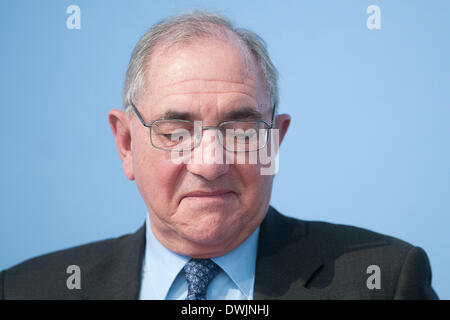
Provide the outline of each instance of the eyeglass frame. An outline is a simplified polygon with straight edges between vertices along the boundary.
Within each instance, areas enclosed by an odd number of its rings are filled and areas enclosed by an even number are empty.
[[[154,123],[158,121],[166,120],[175,120],[185,122],[193,122],[192,120],[174,119],[158,119],[154,120],[150,123],[146,123],[137,108],[132,101],[130,104],[143,126],[149,128],[150,132],[150,141],[153,147],[160,150],[167,151],[175,151],[173,150],[155,146],[152,140],[151,135],[151,129]],[[250,121],[236,120],[220,122],[217,126],[201,126],[202,131],[210,129],[216,129],[220,132],[220,126],[227,123],[246,122],[261,122],[268,126],[267,130],[274,129],[275,113],[275,108],[273,105],[272,110],[272,122],[270,125],[263,120],[254,120]],[[255,150],[251,151],[243,151],[246,152],[252,152],[257,151],[265,147],[267,143],[269,135],[268,133],[264,145]],[[182,149],[185,150],[192,150],[199,146],[194,144],[192,148],[188,149]],[[220,143],[225,150],[229,151],[222,142]],[[203,137],[203,133],[198,141],[199,145]],[[233,152],[239,152],[238,150]]]

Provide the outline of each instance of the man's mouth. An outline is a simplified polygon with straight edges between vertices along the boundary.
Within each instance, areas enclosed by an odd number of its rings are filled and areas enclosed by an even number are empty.
[[[198,190],[191,192],[188,193],[183,196],[182,199],[203,200],[217,200],[226,199],[236,193],[231,190],[226,189],[223,189],[219,190],[210,191],[202,190]]]

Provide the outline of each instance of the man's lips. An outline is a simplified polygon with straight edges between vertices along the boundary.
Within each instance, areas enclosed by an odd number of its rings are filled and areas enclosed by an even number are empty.
[[[183,196],[182,199],[189,198],[200,198],[206,199],[223,198],[227,197],[235,193],[231,190],[227,190],[223,189],[224,190],[207,191],[199,190],[191,192],[188,193]]]

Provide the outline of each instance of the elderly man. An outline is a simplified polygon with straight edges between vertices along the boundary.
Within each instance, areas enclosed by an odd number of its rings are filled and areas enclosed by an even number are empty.
[[[276,154],[290,124],[290,115],[277,113],[277,73],[260,38],[248,30],[234,28],[225,18],[202,11],[167,19],[153,26],[139,41],[132,55],[126,77],[123,102],[125,111],[111,110],[108,117],[126,178],[135,181],[148,210],[145,226],[133,234],[62,251],[33,259],[1,273],[0,294],[3,299],[293,299],[433,299],[437,297],[431,286],[431,270],[424,250],[397,239],[354,227],[315,222],[308,222],[285,217],[269,206],[275,170],[263,171],[276,162]],[[67,273],[69,265],[78,273],[78,280]]]

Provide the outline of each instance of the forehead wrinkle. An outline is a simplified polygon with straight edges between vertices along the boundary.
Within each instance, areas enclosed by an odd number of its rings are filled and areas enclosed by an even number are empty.
[[[256,94],[253,80],[243,82],[218,80],[214,79],[187,79],[160,86],[162,90],[162,94],[158,100],[163,100],[170,96],[183,95],[198,95],[203,94],[207,95],[212,94],[218,95],[231,94],[240,94],[245,95],[254,100]],[[198,82],[202,82],[204,85],[200,87],[198,86]],[[164,95],[164,88],[170,89]]]
[[[253,88],[255,82],[252,78],[248,77],[243,77],[243,81],[237,81],[225,79],[217,79],[197,78],[192,78],[175,81],[167,84],[166,86],[182,84],[189,82],[199,81],[209,83],[217,82],[218,83],[223,83],[234,84],[252,86]]]
[[[206,92],[202,91],[194,91],[190,92],[180,92],[170,93],[165,95],[160,98],[160,100],[164,100],[164,99],[172,96],[183,95],[202,95],[200,94],[209,95],[219,95],[230,94],[232,93],[245,95],[253,99],[255,99],[254,97],[247,92],[239,91],[228,91],[224,92],[222,91],[218,92],[214,91],[210,91]]]
[[[246,78],[242,81],[225,80],[215,79],[197,79],[185,79],[165,84],[158,86],[162,89],[166,88],[173,91],[182,90],[187,90],[187,92],[199,92],[204,91],[205,93],[230,92],[242,92],[238,89],[248,90],[249,92],[255,90],[255,81],[249,78]]]

